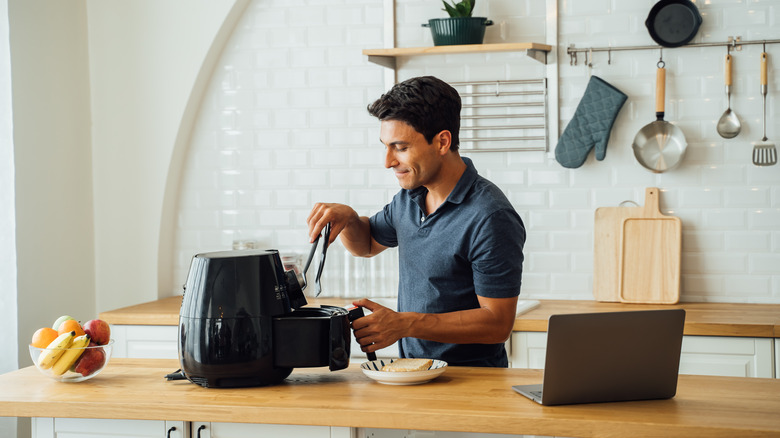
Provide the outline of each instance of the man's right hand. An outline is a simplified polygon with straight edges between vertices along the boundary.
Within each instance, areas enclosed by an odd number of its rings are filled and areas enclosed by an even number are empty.
[[[356,211],[347,205],[334,203],[316,203],[310,213],[307,219],[307,223],[309,228],[310,243],[313,243],[322,232],[327,223],[331,223],[331,227],[330,240],[328,244],[332,243],[341,232],[353,222],[359,221],[360,219]]]
[[[320,235],[327,223],[331,223],[331,232],[328,244],[332,243],[340,234],[342,244],[351,254],[361,257],[371,257],[388,248],[381,245],[372,238],[370,231],[369,218],[364,216],[359,216],[356,211],[347,205],[334,203],[316,203],[307,218],[308,230],[311,244]]]

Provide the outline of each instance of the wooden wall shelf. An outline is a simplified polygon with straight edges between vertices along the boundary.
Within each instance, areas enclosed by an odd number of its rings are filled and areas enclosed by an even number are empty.
[[[435,55],[448,54],[483,53],[514,51],[525,51],[528,56],[546,65],[547,53],[552,50],[552,46],[538,43],[530,43],[510,43],[488,44],[458,45],[425,47],[405,48],[375,49],[365,49],[362,53],[368,56],[368,60],[373,63],[392,69],[396,69],[396,58],[403,56]]]

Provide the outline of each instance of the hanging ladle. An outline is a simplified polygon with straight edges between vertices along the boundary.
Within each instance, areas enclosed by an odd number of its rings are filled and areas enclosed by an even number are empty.
[[[732,58],[730,54],[727,54],[725,64],[725,88],[728,101],[728,107],[727,109],[720,118],[717,124],[717,131],[720,136],[727,139],[733,138],[739,134],[741,130],[741,123],[735,112],[732,111],[730,104],[730,88],[732,81]]]

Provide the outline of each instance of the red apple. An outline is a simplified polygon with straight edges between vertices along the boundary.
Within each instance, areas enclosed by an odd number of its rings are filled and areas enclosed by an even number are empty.
[[[84,332],[89,335],[93,342],[99,345],[104,345],[108,343],[110,339],[110,327],[108,323],[99,319],[94,319],[86,322],[83,326]]]
[[[74,369],[75,372],[82,374],[82,376],[87,376],[93,373],[99,369],[104,365],[106,358],[103,348],[87,348],[79,358],[75,364]],[[94,342],[90,342],[89,347],[93,347],[98,346]]]

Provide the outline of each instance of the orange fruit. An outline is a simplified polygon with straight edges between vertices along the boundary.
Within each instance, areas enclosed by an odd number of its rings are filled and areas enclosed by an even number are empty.
[[[55,330],[49,327],[45,327],[37,330],[33,335],[31,345],[38,348],[46,348],[52,341],[58,337],[59,333]]]
[[[67,320],[62,323],[58,329],[58,334],[74,331],[76,332],[75,337],[80,336],[85,334],[85,333],[79,322],[75,320]]]

